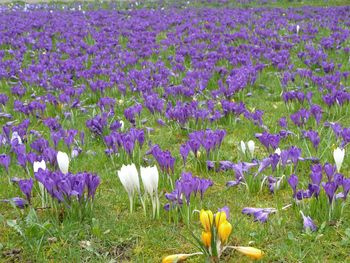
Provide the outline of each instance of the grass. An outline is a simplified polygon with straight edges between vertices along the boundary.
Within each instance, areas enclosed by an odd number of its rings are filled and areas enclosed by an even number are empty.
[[[133,214],[128,213],[128,198],[116,174],[122,163],[117,157],[113,163],[104,153],[104,145],[101,139],[93,137],[85,126],[85,121],[92,116],[93,109],[86,115],[74,109],[72,119],[65,119],[62,123],[63,127],[84,130],[87,136],[82,154],[76,159],[72,160],[70,170],[74,172],[83,171],[96,172],[102,177],[102,183],[97,192],[92,215],[82,220],[67,218],[60,221],[49,211],[28,209],[21,211],[0,203],[0,260],[4,262],[148,262],[159,262],[162,257],[169,254],[195,252],[189,231],[193,231],[200,236],[200,225],[197,214],[193,215],[190,229],[181,222],[177,224],[170,222],[168,212],[161,210],[160,219],[150,221],[150,216],[144,216],[139,201]],[[182,170],[191,171],[194,175],[212,178],[216,184],[207,191],[203,204],[196,203],[197,210],[203,207],[214,210],[225,205],[230,206],[233,229],[231,244],[247,245],[251,244],[264,250],[266,256],[263,261],[268,262],[346,262],[350,260],[348,249],[350,242],[350,230],[349,211],[345,210],[342,220],[332,224],[317,222],[319,229],[316,233],[304,233],[298,209],[293,208],[273,214],[266,224],[254,223],[251,218],[241,214],[242,208],[247,206],[258,207],[281,207],[291,202],[291,190],[285,181],[276,195],[271,195],[265,187],[261,193],[249,193],[243,186],[227,189],[225,183],[234,177],[232,172],[223,172],[215,173],[207,170],[204,165],[206,160],[204,154],[197,160],[192,155],[184,169],[178,148],[187,140],[187,131],[182,130],[177,124],[171,122],[163,127],[157,124],[157,117],[144,110],[138,120],[148,119],[147,126],[154,128],[154,132],[145,138],[160,145],[162,149],[169,149],[176,158],[175,178],[179,177]],[[276,123],[279,118],[297,110],[299,105],[287,105],[281,102],[282,89],[277,70],[272,66],[263,70],[254,85],[249,86],[233,99],[243,100],[248,109],[261,109],[265,110],[264,121],[271,128],[271,132],[279,132]],[[235,162],[242,160],[249,161],[247,157],[243,157],[238,149],[241,140],[247,141],[262,130],[242,118],[237,121],[225,118],[210,126],[211,129],[226,129],[227,135],[215,159]],[[123,110],[132,104],[130,92],[122,98],[117,89],[111,89],[104,95],[122,99],[116,108],[116,116],[123,116]],[[0,199],[21,194],[17,188],[8,186],[6,176],[1,176],[0,181]],[[344,106],[339,113],[333,109],[326,113],[324,118],[333,121],[341,119],[344,125],[349,125],[349,115]],[[323,138],[320,148],[324,153],[320,161],[332,161],[332,148],[335,143]],[[282,142],[281,148],[296,144],[306,153],[311,146],[297,137],[292,137]],[[319,5],[320,1],[290,2],[282,1],[271,4],[273,7],[300,6],[304,4]],[[31,129],[40,130],[45,138],[49,138],[49,130],[36,118],[31,117]],[[228,252],[224,256],[223,262],[248,262],[249,260],[233,252]],[[345,54],[339,57],[334,49],[327,52],[333,59],[344,63],[344,70],[349,70]],[[45,113],[45,117],[59,115],[63,120],[63,110],[49,106]],[[302,47],[294,47],[291,53],[291,59],[297,67],[305,67],[296,56]],[[303,164],[298,167],[297,174],[305,180],[309,173],[308,164]],[[166,182],[161,182],[161,204],[167,203],[164,194],[172,190]],[[10,176],[26,176],[18,166],[12,164],[10,168]],[[0,82],[0,90],[10,96],[10,85],[5,79]],[[257,143],[256,157],[261,158],[267,155],[266,150]],[[21,115],[9,108],[5,108],[17,120],[24,119]],[[343,165],[344,176],[349,176],[349,162],[347,159]],[[200,123],[196,126],[193,122],[188,128],[194,129],[207,127],[208,123]],[[99,98],[87,96],[88,104],[96,103]],[[36,87],[27,87],[39,95],[44,91]],[[216,81],[211,81],[206,90],[215,89]],[[168,50],[162,55],[163,59],[177,51]],[[166,38],[166,31],[157,37],[158,42]],[[34,196],[34,207],[40,203],[39,196]],[[121,38],[123,48],[127,48],[127,38]],[[318,34],[319,38],[329,34],[321,29]],[[303,79],[296,80],[295,86],[303,86]],[[323,129],[320,133],[327,139],[328,130]],[[184,62],[188,68],[192,64],[188,57]],[[346,1],[335,1],[331,4],[346,4]],[[94,151],[96,155],[87,154],[88,149]],[[188,262],[201,262],[197,257]],[[66,150],[64,145],[60,142],[59,149]],[[145,154],[147,147],[143,147],[141,157]],[[317,87],[311,86],[310,90],[317,92]],[[249,92],[253,93],[251,97],[243,96]],[[181,82],[180,78],[174,80],[174,84]],[[95,40],[88,38],[88,42],[93,44]],[[13,104],[14,99],[10,98],[9,106]],[[229,61],[221,61],[223,65],[227,65]],[[349,79],[343,84],[350,86]],[[206,99],[199,95],[197,100]],[[309,127],[314,127],[313,123],[308,123]],[[332,2],[320,2],[326,5]],[[315,100],[320,103],[320,97]],[[135,67],[141,67],[140,63]]]

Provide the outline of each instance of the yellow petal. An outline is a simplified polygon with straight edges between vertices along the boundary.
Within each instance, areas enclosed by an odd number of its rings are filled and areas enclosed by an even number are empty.
[[[262,258],[264,254],[265,253],[261,250],[253,247],[247,247],[239,246],[234,248],[236,249],[236,250],[245,255],[251,257],[249,258],[255,259],[257,260]]]
[[[227,220],[219,225],[218,231],[219,237],[222,243],[226,243],[232,231],[232,226]]]
[[[215,218],[215,222],[217,230],[221,224],[226,221],[227,221],[227,217],[225,212],[223,211],[216,213]]]
[[[165,257],[162,259],[162,263],[173,263],[180,262],[186,260],[189,256],[189,254],[173,254],[175,255],[170,255]]]
[[[212,211],[208,210],[205,211],[203,208],[200,212],[200,221],[202,224],[205,230],[205,231],[209,232],[211,228],[211,226],[213,222],[213,215]]]
[[[201,236],[203,244],[208,248],[211,246],[211,232],[205,232],[203,231]]]

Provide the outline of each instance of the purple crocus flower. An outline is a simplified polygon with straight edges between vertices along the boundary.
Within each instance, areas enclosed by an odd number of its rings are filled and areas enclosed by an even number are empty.
[[[209,170],[214,170],[215,168],[215,163],[212,161],[207,160],[206,163],[208,171]]]
[[[289,177],[288,182],[291,187],[292,187],[293,191],[293,196],[297,195],[296,194],[296,190],[298,183],[298,177],[294,174],[293,174]]]
[[[231,187],[239,185],[241,183],[243,179],[243,177],[240,177],[239,179],[231,181],[228,181],[226,184],[227,187]]]
[[[344,200],[346,199],[348,194],[350,190],[350,178],[343,178],[342,186],[343,188],[343,192],[340,193],[336,195],[336,198],[343,198]]]
[[[313,104],[310,109],[311,114],[313,115],[317,123],[318,124],[319,124],[322,118],[323,112],[322,107],[318,106],[320,105],[314,104]]]
[[[328,197],[330,205],[332,203],[336,189],[337,189],[337,186],[335,182],[325,182],[327,183],[322,183],[322,185]]]
[[[32,143],[30,146],[31,146],[31,148],[35,150],[39,153],[43,153],[44,150],[49,147],[49,142],[46,140],[42,138],[39,138],[33,142]]]
[[[172,203],[165,207],[165,209],[169,209],[176,206],[180,206],[184,203],[182,199],[186,199],[187,206],[188,204],[189,206],[192,193],[195,197],[199,191],[203,199],[204,192],[214,183],[209,179],[201,178],[197,177],[193,177],[191,173],[184,172],[181,176],[175,183],[175,189],[170,193],[168,193],[164,196]]]
[[[295,198],[298,200],[301,200],[311,198],[313,193],[309,191],[311,190],[308,189],[306,190],[301,190],[297,191],[296,196],[295,194]]]
[[[0,165],[4,167],[7,173],[8,173],[8,170],[11,160],[10,156],[5,154],[1,154],[0,157]]]
[[[344,177],[342,174],[338,173],[337,172],[334,176],[334,181],[336,184],[337,188],[340,186],[342,186]]]
[[[78,134],[78,131],[74,129],[69,129],[71,130],[67,130],[65,136],[64,141],[68,148],[70,149],[72,144],[73,144],[75,136]]]
[[[269,189],[271,193],[274,193],[276,189],[277,190],[278,190],[280,186],[282,179],[283,178],[276,178],[272,176],[269,176],[267,177],[268,181]]]
[[[85,180],[87,186],[88,192],[88,197],[91,197],[93,200],[95,195],[97,187],[99,186],[101,181],[100,177],[94,174],[87,174]]]
[[[199,189],[202,201],[203,199],[204,193],[206,192],[209,187],[213,185],[213,181],[209,179],[199,179],[198,177],[199,185]]]
[[[289,159],[293,162],[294,166],[296,166],[298,162],[300,157],[301,157],[301,149],[297,147],[293,146],[289,148]]]
[[[230,215],[230,210],[228,206],[224,206],[223,208],[219,209],[218,208],[218,212],[225,212],[226,214],[226,218],[229,219]]]
[[[308,187],[307,193],[308,191],[310,198],[312,195],[315,196],[317,198],[318,198],[320,191],[320,186],[316,184],[309,184]]]
[[[333,177],[336,171],[336,167],[329,163],[325,163],[323,168],[325,173],[326,173],[327,177],[329,182],[333,180]]]
[[[64,136],[64,132],[63,130],[59,130],[59,131],[56,132],[56,131],[51,132],[51,139],[54,145],[55,149],[57,148],[59,142],[63,137]]]
[[[19,197],[15,197],[10,199],[4,199],[0,201],[8,203],[14,203],[16,207],[21,208],[19,209],[24,209],[27,204],[27,201]]]
[[[272,161],[270,157],[263,159],[260,163],[257,173],[254,175],[256,176],[268,167],[270,166]]]
[[[190,148],[187,143],[180,146],[180,153],[182,157],[184,165],[186,164],[186,162],[188,155],[190,151]]]
[[[309,139],[311,142],[314,148],[317,150],[320,142],[320,138],[318,132],[316,131],[310,130],[308,131],[303,131],[303,136]]]
[[[285,128],[287,128],[287,121],[286,117],[283,117],[279,119],[279,123],[280,127]]]
[[[30,179],[26,179],[20,180],[18,182],[19,187],[22,192],[26,197],[29,203],[30,203],[31,198],[31,194],[33,185],[33,180],[31,177]]]
[[[280,155],[281,161],[282,166],[285,167],[288,161],[289,155],[289,150],[282,150]]]
[[[311,180],[313,184],[320,185],[320,184],[322,180],[322,165],[320,164],[316,164],[312,166],[311,167],[311,171],[312,171],[310,175]]]
[[[268,216],[272,213],[278,212],[277,211],[277,210],[273,208],[260,208],[246,207],[242,209],[242,213],[248,215],[252,216],[254,217],[254,221],[258,221],[264,223],[268,220]]]
[[[317,227],[311,218],[312,217],[306,216],[304,215],[302,211],[300,211],[301,215],[302,215],[304,228],[306,230],[311,230],[313,232],[317,230]]]
[[[268,151],[270,148],[270,147],[274,150],[276,150],[278,147],[281,138],[279,134],[271,134],[265,131],[261,134],[255,134],[255,137],[259,139],[259,140],[266,148]]]

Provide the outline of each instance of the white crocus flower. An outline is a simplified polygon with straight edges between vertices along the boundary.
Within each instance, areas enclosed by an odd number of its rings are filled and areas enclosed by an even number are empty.
[[[342,148],[339,148],[339,147],[334,150],[333,155],[336,165],[337,171],[339,172],[341,168],[344,158],[345,154],[345,149],[341,149]]]
[[[57,161],[59,168],[63,174],[67,174],[69,169],[69,159],[68,155],[64,152],[62,152],[58,151],[57,156]]]
[[[300,26],[298,24],[296,27],[297,36],[299,34]]]
[[[241,140],[240,144],[241,150],[244,155],[246,152],[246,146],[243,140],[242,142]]]
[[[157,210],[157,215],[159,215],[159,206],[158,189],[159,175],[158,170],[156,166],[152,166],[154,167],[140,167],[140,172],[145,191],[149,194],[152,202],[153,216],[154,218]]]
[[[33,169],[34,173],[36,173],[40,170],[38,169],[46,170],[46,164],[44,160],[39,161],[41,162],[35,161],[33,164]]]
[[[250,153],[253,158],[254,156],[255,146],[255,142],[251,140],[247,142],[248,148]]]
[[[117,172],[120,180],[123,186],[127,192],[129,197],[130,203],[130,211],[132,214],[133,208],[133,198],[136,190],[140,193],[140,188],[138,172],[134,163],[130,165],[123,165],[119,171]]]

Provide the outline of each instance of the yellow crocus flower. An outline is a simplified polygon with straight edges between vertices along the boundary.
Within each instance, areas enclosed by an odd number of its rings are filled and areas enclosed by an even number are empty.
[[[222,243],[226,243],[232,231],[232,225],[227,221],[223,221],[219,226],[218,231],[219,237]]]
[[[162,259],[162,263],[171,263],[182,262],[186,260],[189,257],[197,255],[201,255],[204,253],[200,252],[195,252],[197,253],[187,254],[176,254],[167,256]]]
[[[162,259],[162,263],[169,263],[180,262],[186,260],[188,258],[189,254],[173,254],[175,255],[170,255],[165,257]]]
[[[200,221],[202,224],[206,232],[210,232],[211,226],[213,222],[213,215],[212,211],[208,210],[205,211],[203,208],[200,212]]]
[[[258,260],[262,258],[264,254],[265,253],[261,250],[253,247],[248,247],[238,246],[233,248],[237,249],[236,250],[245,255],[253,259]]]
[[[221,224],[226,221],[227,221],[227,217],[225,212],[223,211],[216,213],[215,218],[215,223],[217,230]]]
[[[201,236],[203,244],[208,248],[211,246],[211,232],[207,232],[203,231]]]

